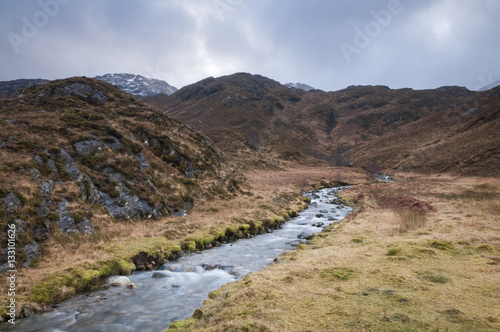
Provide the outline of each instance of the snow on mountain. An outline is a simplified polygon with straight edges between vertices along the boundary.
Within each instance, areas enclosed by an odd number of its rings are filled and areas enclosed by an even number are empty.
[[[315,88],[303,83],[287,83],[284,85],[291,89],[300,89],[306,91],[315,90]]]
[[[138,97],[153,96],[159,94],[165,94],[170,95],[177,91],[178,89],[170,85],[166,81],[161,80],[143,77],[144,76],[125,73],[116,73],[114,74],[107,74],[100,76],[96,76],[95,78],[106,82],[116,86],[122,90]]]

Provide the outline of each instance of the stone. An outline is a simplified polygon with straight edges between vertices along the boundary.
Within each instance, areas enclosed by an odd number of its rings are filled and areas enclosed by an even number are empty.
[[[52,205],[52,201],[47,197],[43,197],[41,202],[39,206],[37,208],[37,215],[40,216],[44,217],[48,215],[50,211],[49,205],[50,206]]]
[[[187,215],[185,210],[183,209],[179,209],[178,211],[174,211],[172,212],[172,216],[179,217],[183,217]]]
[[[74,144],[74,148],[77,153],[80,157],[83,157],[96,154],[97,153],[103,149],[103,144],[100,142],[96,140],[85,140],[87,141],[82,141]]]
[[[30,175],[31,175],[33,179],[37,180],[39,179],[41,174],[40,173],[36,168],[28,168],[28,171]]]
[[[20,219],[14,219],[14,223],[16,227],[16,233],[24,233],[27,229],[28,226],[26,222]]]
[[[79,188],[81,195],[82,200],[90,203],[93,204],[97,203],[103,196],[102,192],[98,190],[92,181],[90,177],[86,175],[80,185]]]
[[[18,211],[23,208],[23,204],[19,198],[13,193],[9,193],[4,199],[3,197],[3,202],[7,213],[13,213]]]
[[[110,288],[112,286],[109,284],[104,284],[101,286],[101,290],[106,290]]]
[[[132,289],[136,288],[137,287],[134,283],[130,283],[130,284],[126,286],[127,288]]]
[[[69,202],[67,200],[63,198],[61,202],[58,204],[58,208],[56,211],[59,215],[59,220],[55,222],[57,226],[62,233],[66,235],[70,233],[78,233],[78,230],[75,223],[73,218],[68,214],[67,207],[69,206]]]
[[[324,217],[323,214],[316,214],[316,216],[315,214],[316,218],[320,218]]]
[[[77,225],[78,230],[84,234],[85,235],[95,235],[97,234],[95,230],[95,228],[91,221],[86,217],[84,217],[84,220]]]
[[[82,181],[83,177],[82,173],[78,168],[75,163],[73,159],[67,152],[65,149],[61,149],[60,152],[60,156],[69,175],[71,180],[75,182],[77,182]]]
[[[105,146],[109,148],[114,150],[118,150],[120,149],[122,145],[118,138],[114,137],[109,137],[115,141],[113,143],[104,141]]]
[[[152,277],[153,278],[169,278],[170,276],[164,273],[160,272],[153,272]]]
[[[25,245],[23,248],[25,252],[26,257],[26,261],[24,262],[23,267],[26,267],[30,265],[32,261],[39,257],[41,254],[41,247],[37,242],[33,242],[33,243]]]
[[[142,153],[141,151],[140,153],[134,156],[140,163],[141,166],[141,170],[143,170],[149,167],[150,166],[149,164]]]
[[[28,317],[34,314],[35,311],[34,310],[30,305],[24,305],[22,312],[22,316],[24,317]]]
[[[48,161],[48,165],[52,172],[58,174],[58,170],[53,159],[49,159]]]
[[[54,182],[51,180],[47,181],[45,181],[41,183],[40,194],[44,195],[48,195],[49,194],[53,191],[54,187]]]
[[[106,281],[106,283],[110,284],[112,286],[125,286],[131,284],[131,280],[128,277],[124,276],[110,276]]]
[[[38,241],[44,241],[47,237],[48,233],[50,232],[47,226],[43,224],[41,224],[36,228],[35,229],[33,235],[34,239]]]

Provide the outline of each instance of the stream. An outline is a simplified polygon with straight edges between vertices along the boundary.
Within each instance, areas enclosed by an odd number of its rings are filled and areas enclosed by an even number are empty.
[[[305,243],[308,236],[320,231],[332,223],[342,220],[353,208],[343,205],[335,195],[344,187],[323,189],[306,194],[311,200],[309,207],[292,220],[272,232],[226,244],[198,253],[186,254],[174,262],[168,262],[155,271],[133,273],[127,277],[138,287],[131,289],[121,286],[75,296],[61,303],[52,311],[17,320],[15,325],[3,324],[1,331],[104,331],[108,332],[121,331],[165,331],[172,321],[185,319],[191,315],[195,309],[201,307],[209,292],[215,290],[228,283],[239,279],[245,275],[261,270],[270,264],[283,252],[294,250],[298,244]]]

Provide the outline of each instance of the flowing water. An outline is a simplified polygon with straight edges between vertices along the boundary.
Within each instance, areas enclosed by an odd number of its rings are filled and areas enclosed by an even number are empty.
[[[156,271],[142,272],[135,272],[128,277],[138,288],[116,287],[76,296],[62,303],[52,311],[15,321],[16,325],[4,324],[0,330],[15,331],[104,331],[108,332],[119,331],[165,331],[171,322],[189,317],[208,297],[208,293],[249,273],[262,270],[283,252],[293,250],[299,243],[303,243],[308,236],[341,219],[351,212],[352,208],[343,205],[335,195],[341,188],[317,190],[306,195],[311,198],[311,205],[295,218],[273,232],[223,245],[197,254],[193,253],[187,254],[176,261],[165,264]]]

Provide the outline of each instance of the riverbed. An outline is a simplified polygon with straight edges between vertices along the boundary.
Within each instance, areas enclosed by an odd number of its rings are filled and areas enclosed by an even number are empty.
[[[53,311],[35,315],[17,321],[15,326],[3,325],[1,330],[12,331],[104,331],[108,332],[119,331],[165,331],[172,321],[188,318],[208,297],[208,293],[221,287],[246,275],[263,269],[274,262],[281,253],[293,250],[298,244],[306,242],[314,232],[320,232],[324,228],[343,219],[353,209],[342,204],[336,195],[343,187],[323,189],[306,194],[311,200],[309,207],[292,220],[284,224],[280,229],[248,239],[244,239],[197,253],[186,254],[174,262],[168,262],[155,271],[132,273],[128,278],[138,287],[130,289],[120,286],[76,296],[59,304]]]

